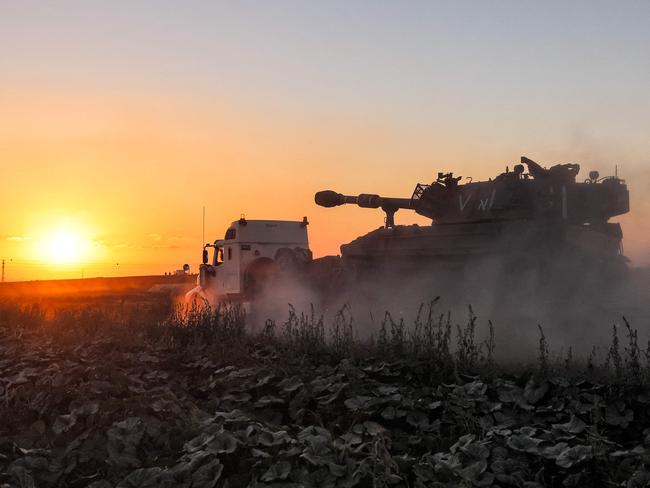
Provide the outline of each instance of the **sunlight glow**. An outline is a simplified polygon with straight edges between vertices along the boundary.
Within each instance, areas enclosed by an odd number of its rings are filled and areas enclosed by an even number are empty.
[[[90,257],[92,246],[90,240],[87,239],[80,230],[67,226],[56,228],[45,234],[41,240],[40,250],[41,254],[39,258],[44,261],[59,265],[64,265],[81,263]]]

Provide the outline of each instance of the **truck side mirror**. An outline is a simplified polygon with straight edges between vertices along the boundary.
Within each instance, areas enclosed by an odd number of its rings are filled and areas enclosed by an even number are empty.
[[[203,264],[207,264],[208,262],[208,250],[204,248],[202,254],[202,260]]]

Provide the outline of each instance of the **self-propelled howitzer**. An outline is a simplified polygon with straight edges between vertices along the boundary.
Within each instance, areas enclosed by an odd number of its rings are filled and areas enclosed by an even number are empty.
[[[461,177],[454,177],[452,173],[439,173],[437,179],[431,184],[417,184],[411,198],[388,198],[373,194],[361,194],[357,196],[349,196],[327,190],[316,193],[315,200],[318,205],[325,207],[353,204],[366,208],[380,208],[387,214],[386,227],[394,226],[394,213],[400,209],[411,209],[419,214],[432,219],[434,224],[442,224],[513,220],[561,220],[578,224],[603,223],[612,217],[629,212],[629,195],[625,182],[617,177],[600,178],[598,172],[591,172],[589,178],[582,182],[575,182],[580,168],[578,164],[560,164],[546,170],[530,159],[521,157],[522,163],[488,181],[460,183]]]
[[[513,258],[534,256],[543,260],[563,256],[573,259],[587,259],[591,262],[624,262],[622,255],[622,232],[619,223],[610,223],[609,218],[629,212],[629,194],[625,182],[616,176],[603,178],[594,170],[582,181],[576,181],[581,166],[577,164],[559,164],[547,169],[523,156],[520,163],[489,180],[474,182],[469,178],[464,181],[450,173],[442,173],[430,184],[417,184],[411,198],[387,198],[372,194],[348,196],[328,190],[315,193],[316,204],[326,207],[353,204],[366,208],[381,208],[386,214],[385,227],[361,237],[341,247],[342,257],[359,268],[374,268],[399,261],[418,267],[429,261],[466,261],[469,257],[490,254],[500,254]],[[432,220],[431,227],[395,225],[394,215],[400,209],[409,209]]]

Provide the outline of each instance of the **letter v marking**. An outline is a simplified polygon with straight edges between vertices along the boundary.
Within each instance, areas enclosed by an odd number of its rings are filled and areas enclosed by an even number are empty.
[[[472,196],[472,194],[470,194],[468,195],[466,200],[463,200],[463,196],[462,193],[459,197],[460,211],[463,212],[465,207],[466,207],[470,200]]]

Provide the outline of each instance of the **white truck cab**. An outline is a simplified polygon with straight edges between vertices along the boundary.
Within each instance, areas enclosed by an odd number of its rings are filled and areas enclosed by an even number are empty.
[[[302,261],[311,260],[311,253],[309,249],[307,229],[308,222],[306,217],[301,221],[261,220],[247,220],[243,218],[233,222],[226,231],[224,238],[205,245],[203,252],[203,263],[199,269],[197,287],[187,293],[186,298],[190,301],[200,298],[214,307],[220,301],[246,301],[252,299],[271,274],[279,267],[286,267],[296,260]],[[213,248],[212,259],[210,259],[208,248]]]

